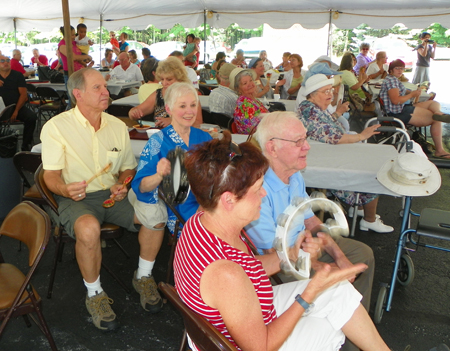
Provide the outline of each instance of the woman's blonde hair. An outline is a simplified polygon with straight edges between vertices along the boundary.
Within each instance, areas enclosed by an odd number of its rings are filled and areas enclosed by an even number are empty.
[[[158,67],[156,71],[156,76],[157,80],[161,80],[161,75],[170,75],[174,77],[177,82],[181,82],[192,83],[189,79],[185,67],[180,60],[176,57],[168,57],[168,58],[159,62]]]

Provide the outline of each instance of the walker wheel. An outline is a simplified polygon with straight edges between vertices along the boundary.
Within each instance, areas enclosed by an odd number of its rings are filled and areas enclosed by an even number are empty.
[[[375,308],[374,315],[374,323],[378,325],[381,321],[383,314],[385,306],[386,308],[387,292],[387,285],[382,285],[379,292]]]
[[[404,210],[402,209],[400,210],[399,211],[399,215],[398,213],[399,217],[403,218],[404,214]]]
[[[397,279],[398,283],[404,286],[411,284],[414,279],[415,274],[413,261],[412,261],[411,257],[407,254],[403,254],[400,258],[400,262],[399,267],[397,273]]]

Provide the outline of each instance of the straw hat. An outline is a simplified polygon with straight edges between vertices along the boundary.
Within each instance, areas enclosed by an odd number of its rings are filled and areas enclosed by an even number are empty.
[[[307,96],[311,93],[325,86],[334,84],[334,79],[328,79],[326,75],[322,74],[316,74],[308,78],[305,84],[305,90],[304,95]]]
[[[393,159],[386,162],[377,173],[377,178],[380,183],[387,188],[397,194],[407,196],[428,196],[433,194],[440,188],[441,182],[441,177],[437,167],[424,157],[413,153],[404,153]]]
[[[235,86],[235,79],[237,75],[243,71],[245,71],[249,72],[252,76],[253,80],[257,79],[256,78],[256,72],[255,74],[254,70],[248,69],[244,69],[240,67],[236,67],[238,68],[233,69],[230,74],[229,76],[230,84],[230,88],[234,90]]]
[[[235,65],[228,63],[224,63],[220,68],[220,69],[218,72],[221,76],[228,77],[230,76],[230,74],[236,67]]]

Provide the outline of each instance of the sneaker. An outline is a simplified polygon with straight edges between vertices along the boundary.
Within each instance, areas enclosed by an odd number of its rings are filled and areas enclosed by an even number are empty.
[[[163,302],[161,297],[157,289],[157,286],[153,276],[142,277],[141,279],[136,279],[136,275],[137,271],[135,271],[133,279],[132,284],[134,288],[140,295],[140,302],[143,309],[151,313],[156,313],[160,311],[163,306]]]
[[[107,331],[111,331],[117,329],[119,326],[116,315],[110,306],[114,301],[108,297],[106,293],[104,291],[91,297],[86,296],[86,300],[85,303],[88,311],[92,317],[94,325],[99,329]]]
[[[378,217],[379,218],[376,218],[375,222],[369,222],[363,219],[361,219],[360,224],[359,226],[361,231],[366,231],[371,230],[380,233],[387,233],[391,232],[395,229],[394,228],[390,226],[384,224],[382,220]]]
[[[349,208],[348,212],[348,216],[349,218],[353,218],[354,214],[354,208],[353,206]],[[364,217],[364,211],[363,209],[359,210],[358,208],[357,212],[357,216]]]
[[[450,114],[445,114],[441,115],[437,114],[433,114],[432,118],[436,121],[440,121],[446,123],[450,123]]]

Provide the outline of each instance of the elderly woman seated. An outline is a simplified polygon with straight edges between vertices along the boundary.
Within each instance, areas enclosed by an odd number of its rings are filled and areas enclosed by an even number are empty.
[[[379,124],[368,127],[358,134],[345,134],[344,128],[340,122],[338,122],[336,117],[331,115],[327,110],[328,105],[331,103],[333,92],[332,84],[334,83],[334,79],[328,79],[324,74],[317,74],[308,78],[305,85],[305,94],[307,98],[299,106],[298,113],[307,130],[307,135],[310,139],[331,144],[344,144],[360,142],[369,138],[375,134],[379,134],[375,130],[380,126]],[[363,213],[358,210],[358,215],[364,215],[360,222],[360,230],[365,231],[371,230],[380,233],[387,233],[393,231],[393,227],[384,224],[379,215],[376,214],[378,199],[378,195],[372,194],[360,193],[358,205],[363,207]],[[356,201],[356,193],[352,192],[336,190],[332,190],[333,194],[349,205],[354,205]]]
[[[384,103],[386,111],[389,116],[395,117],[401,120],[406,124],[410,124],[417,127],[430,126],[430,131],[435,147],[435,157],[450,159],[450,154],[444,149],[442,141],[442,122],[450,123],[450,115],[443,113],[440,109],[440,104],[432,100],[411,104],[410,100],[413,100],[419,97],[421,93],[421,89],[413,91],[408,91],[398,78],[402,75],[405,68],[405,63],[399,59],[391,62],[389,66],[387,78],[386,76],[381,87],[380,96]]]
[[[165,60],[160,61],[156,70],[156,79],[161,82],[162,88],[157,89],[146,99],[139,105],[132,108],[129,112],[129,119],[136,120],[153,113],[156,126],[164,128],[169,125],[171,121],[169,114],[166,110],[164,99],[167,88],[174,83],[179,82],[191,82],[188,77],[185,67],[179,59],[175,57],[170,57]],[[200,102],[197,105],[198,110],[196,116],[196,120],[194,124],[198,126],[203,123],[202,112]]]
[[[238,134],[249,134],[259,123],[263,113],[267,113],[268,111],[261,101],[259,101],[256,96],[256,85],[254,80],[256,76],[254,71],[249,69],[235,68],[230,75],[230,88],[234,89],[239,96],[236,103],[237,103],[234,114],[234,120]]]
[[[256,257],[240,236],[242,228],[259,217],[261,201],[266,194],[263,186],[263,177],[268,167],[268,161],[255,146],[249,143],[239,145],[232,143],[230,133],[224,133],[224,138],[205,143],[195,149],[187,158],[185,163],[191,188],[203,210],[189,219],[178,242],[174,262],[174,271],[176,288],[183,302],[196,313],[200,314],[240,350],[277,350],[288,351],[301,349],[305,351],[338,350],[347,336],[361,350],[389,351],[388,347],[381,338],[366,311],[359,302],[361,296],[347,280],[367,268],[364,264],[358,263],[349,268],[333,269],[326,263],[318,269],[312,279],[272,286],[268,277],[280,270],[280,260],[276,252]],[[289,250],[290,257],[297,258],[300,241]],[[312,242],[309,249],[317,257],[318,242]],[[197,350],[196,346],[191,344],[191,348]]]
[[[383,79],[386,77],[388,69],[387,59],[387,55],[385,51],[379,51],[376,55],[376,60],[369,64],[368,69],[367,67],[366,74],[367,74],[369,79]]]
[[[310,66],[308,71],[305,75],[302,85],[298,93],[296,101],[296,107],[298,107],[302,101],[306,100],[305,89],[306,91],[305,84],[308,78],[316,74],[323,74],[330,78],[333,74],[334,76],[333,90],[334,89],[332,101],[327,108],[328,112],[338,120],[343,126],[348,133],[349,129],[349,124],[347,120],[343,115],[348,109],[349,104],[348,102],[342,103],[344,92],[341,76],[342,73],[331,69],[331,61],[326,61],[321,55],[322,61],[317,62]]]
[[[235,66],[243,68],[247,68],[247,66],[244,55],[244,51],[242,49],[238,49],[236,52],[236,56],[233,60],[232,58],[231,64],[235,65]]]

